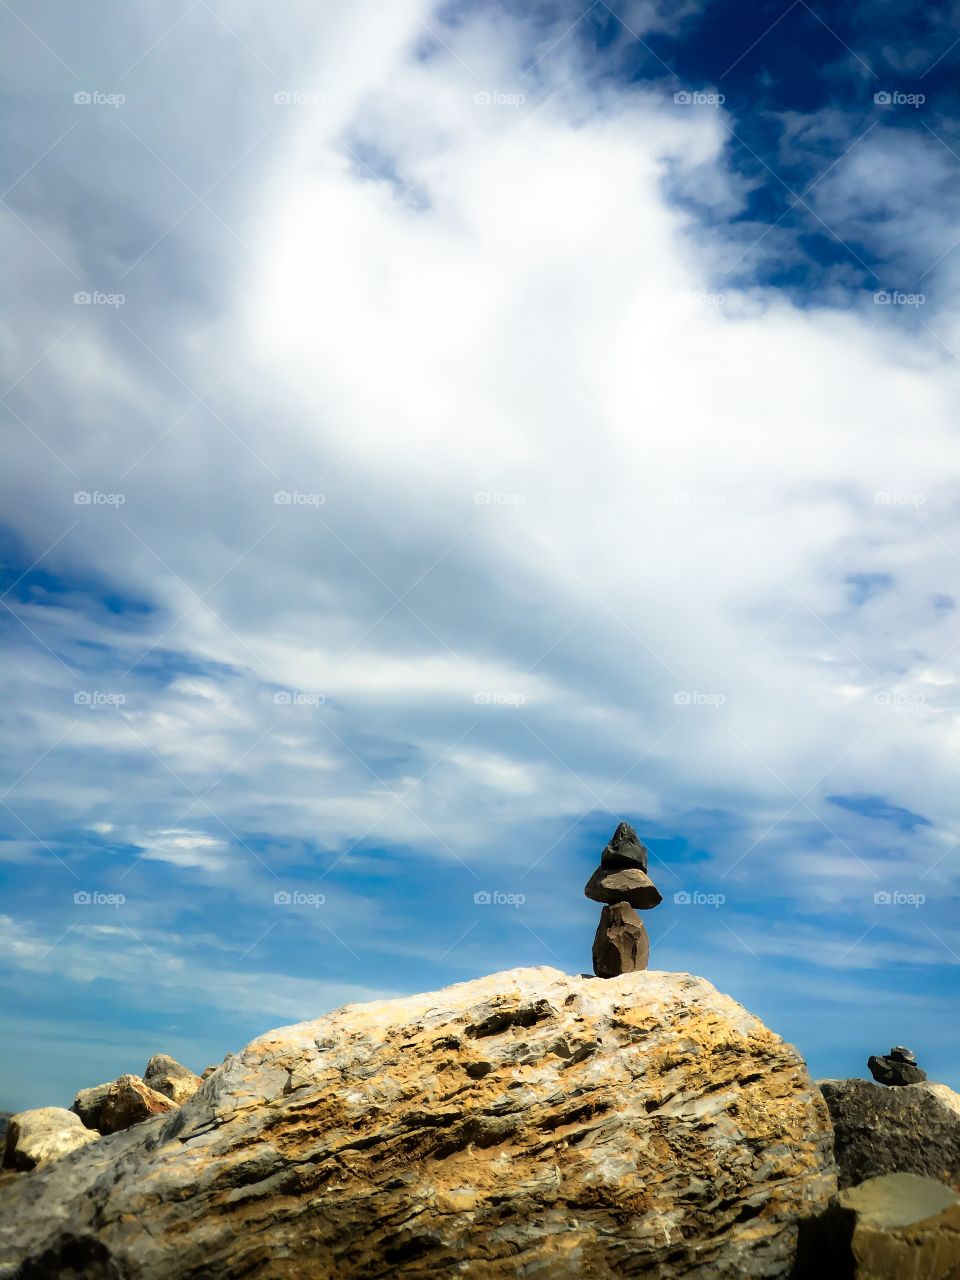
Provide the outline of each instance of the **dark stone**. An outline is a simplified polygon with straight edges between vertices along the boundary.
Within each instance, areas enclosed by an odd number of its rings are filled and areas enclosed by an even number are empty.
[[[871,1056],[868,1060],[868,1067],[873,1077],[878,1083],[889,1086],[903,1086],[920,1083],[928,1078],[923,1070],[901,1058],[891,1055],[884,1056]]]
[[[603,907],[593,946],[593,964],[595,976],[604,978],[615,977],[625,973],[647,969],[649,957],[649,937],[641,920],[626,901]]]
[[[593,900],[609,905],[625,902],[635,909],[652,909],[662,901],[662,896],[653,883],[643,871],[633,868],[610,870],[601,866],[594,873],[584,890],[585,896]]]
[[[601,867],[608,869],[619,869],[634,868],[646,873],[648,872],[648,850],[639,839],[634,829],[626,822],[621,822],[601,855]]]
[[[914,1084],[894,1089],[883,1088],[863,1079],[820,1081],[819,1086],[828,1106],[834,1126],[834,1144],[840,1189],[889,1173],[912,1173],[938,1180],[960,1191],[960,1112],[936,1094],[940,1085]],[[944,1091],[950,1099],[956,1096]]]

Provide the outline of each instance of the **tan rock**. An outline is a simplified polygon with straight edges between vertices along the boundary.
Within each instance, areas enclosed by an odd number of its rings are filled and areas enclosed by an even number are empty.
[[[371,1276],[463,1277],[473,1280],[613,1280],[617,1277],[787,1277],[792,1264],[799,1218],[819,1213],[836,1189],[826,1108],[796,1051],[702,978],[646,971],[600,980],[541,968],[514,970],[409,998],[346,1007],[314,1021],[270,1032],[224,1063],[176,1114],[151,1118],[135,1128],[72,1158],[69,1178],[41,1170],[28,1197],[15,1184],[0,1202],[0,1268],[40,1259],[52,1270],[82,1249],[95,1250],[99,1267],[142,1280],[222,1280],[242,1274],[262,1280],[355,1280]]]
[[[952,1189],[937,1181],[910,1173],[895,1173],[874,1178],[840,1193],[839,1204],[857,1214],[851,1245],[856,1265],[855,1280],[955,1280],[960,1274],[960,1198]]]
[[[169,1098],[146,1085],[141,1078],[128,1074],[120,1077],[112,1084],[100,1111],[100,1131],[105,1134],[116,1133],[153,1116],[175,1110],[177,1105]]]
[[[96,1140],[99,1136],[86,1128],[74,1112],[58,1107],[46,1107],[24,1111],[12,1116],[8,1122],[3,1163],[9,1169],[28,1170],[55,1160]]]
[[[146,1085],[167,1097],[179,1105],[183,1103],[196,1092],[202,1082],[201,1078],[166,1054],[155,1054],[148,1063],[143,1078]]]

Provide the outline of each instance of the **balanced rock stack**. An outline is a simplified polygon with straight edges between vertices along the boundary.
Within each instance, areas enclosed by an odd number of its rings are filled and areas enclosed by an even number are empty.
[[[655,908],[663,898],[648,876],[648,852],[629,823],[621,822],[602,854],[600,864],[583,890],[587,897],[604,905],[593,946],[593,968],[596,976],[607,978],[648,968],[649,940],[645,927],[635,911]]]
[[[915,1054],[908,1048],[899,1045],[893,1047],[888,1055],[873,1055],[868,1060],[868,1067],[876,1082],[890,1086],[902,1086],[919,1083],[926,1080],[926,1073],[918,1066]]]

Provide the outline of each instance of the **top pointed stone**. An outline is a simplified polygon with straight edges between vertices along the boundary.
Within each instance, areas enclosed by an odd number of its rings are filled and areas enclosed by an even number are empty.
[[[648,873],[648,850],[639,839],[635,831],[629,823],[621,822],[603,852],[600,865],[605,869],[616,870],[632,868]]]

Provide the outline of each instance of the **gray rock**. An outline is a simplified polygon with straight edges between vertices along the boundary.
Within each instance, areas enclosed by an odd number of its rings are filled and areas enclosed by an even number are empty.
[[[819,1081],[832,1119],[839,1185],[842,1189],[880,1175],[903,1172],[933,1178],[960,1191],[960,1097],[944,1085],[921,1083],[889,1089],[861,1079]]]
[[[88,1129],[99,1130],[101,1110],[112,1086],[113,1082],[107,1082],[96,1086],[78,1091],[75,1098],[71,1109],[78,1115],[82,1122]]]
[[[585,897],[609,905],[625,902],[635,909],[652,909],[662,901],[662,896],[648,876],[638,869],[607,870],[601,867],[596,870],[584,889]]]
[[[649,938],[643,923],[629,904],[624,902],[603,908],[593,947],[593,968],[596,976],[606,978],[646,969],[649,958]]]
[[[644,873],[648,873],[648,850],[642,843],[631,825],[626,822],[621,822],[601,855],[601,866],[606,869],[619,870],[630,868],[638,869]]]
[[[890,1055],[869,1057],[867,1065],[873,1077],[879,1084],[898,1087],[920,1083],[926,1080],[926,1073],[915,1064],[915,1058],[912,1063],[906,1058],[892,1051]]]
[[[201,1085],[201,1078],[168,1055],[156,1054],[149,1061],[142,1080],[147,1086],[164,1095],[179,1105],[193,1095]]]
[[[66,1154],[97,1140],[98,1135],[90,1132],[74,1112],[59,1107],[47,1107],[24,1111],[11,1116],[6,1131],[3,1165],[9,1169],[28,1170],[58,1159]]]

